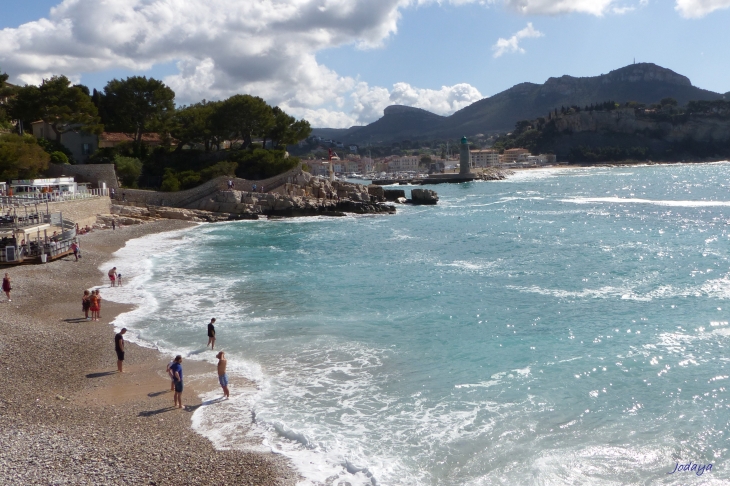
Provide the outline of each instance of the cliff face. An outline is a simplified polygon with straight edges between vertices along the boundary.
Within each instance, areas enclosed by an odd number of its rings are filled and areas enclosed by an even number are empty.
[[[559,134],[575,134],[584,132],[611,133],[631,135],[640,134],[650,134],[654,138],[670,143],[681,142],[688,139],[698,142],[718,142],[722,143],[730,141],[730,119],[718,118],[698,115],[688,116],[686,121],[679,123],[673,123],[666,121],[658,121],[632,108],[626,108],[610,111],[599,111],[574,113],[555,118],[555,126]]]

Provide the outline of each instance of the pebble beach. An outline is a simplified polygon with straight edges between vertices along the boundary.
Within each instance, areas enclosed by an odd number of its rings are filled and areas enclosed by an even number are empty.
[[[183,410],[172,409],[172,395],[165,369],[167,358],[155,350],[126,343],[125,374],[116,373],[113,318],[131,307],[103,300],[100,322],[84,321],[81,306],[83,289],[101,286],[101,297],[110,292],[106,275],[98,269],[128,240],[151,234],[184,228],[191,223],[167,220],[113,230],[97,230],[81,237],[82,259],[78,262],[71,256],[46,264],[11,267],[1,270],[10,274],[12,285],[12,302],[0,301],[0,480],[0,484],[47,485],[143,484],[147,485],[188,484],[294,485],[300,479],[283,457],[271,453],[215,449],[210,441],[191,430],[191,415],[201,404],[198,393],[217,386],[213,364],[189,362],[185,375],[210,376],[209,384],[199,380],[186,384]]]

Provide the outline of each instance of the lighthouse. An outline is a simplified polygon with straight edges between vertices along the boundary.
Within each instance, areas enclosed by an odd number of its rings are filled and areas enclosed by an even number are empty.
[[[468,142],[465,136],[461,139],[460,148],[460,176],[467,176],[467,177],[471,175],[470,168],[470,154]]]

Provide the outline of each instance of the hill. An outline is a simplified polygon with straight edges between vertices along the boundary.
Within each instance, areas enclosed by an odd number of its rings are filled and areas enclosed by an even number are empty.
[[[354,127],[338,134],[341,139],[350,143],[385,143],[410,139],[450,138],[511,131],[518,121],[535,119],[563,106],[583,106],[610,100],[620,103],[631,101],[648,104],[655,103],[669,97],[676,99],[681,106],[692,100],[705,101],[723,99],[725,95],[695,87],[687,77],[651,63],[640,63],[630,65],[599,76],[589,77],[562,76],[548,79],[544,84],[522,83],[491,97],[480,100],[446,117],[440,116],[421,109],[401,106],[391,106],[385,109],[384,116],[375,122],[363,127]]]

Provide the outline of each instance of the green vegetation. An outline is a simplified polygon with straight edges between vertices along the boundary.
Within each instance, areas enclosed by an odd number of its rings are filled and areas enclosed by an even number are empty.
[[[50,160],[52,163],[59,164],[69,164],[69,160],[65,153],[64,153],[60,151],[55,151],[50,154]]]
[[[36,142],[35,138],[29,135],[5,134],[0,134],[0,180],[23,179],[36,177],[48,168],[50,157]]]
[[[137,158],[117,155],[114,159],[115,168],[118,175],[121,179],[122,183],[125,187],[137,187],[137,181],[142,173],[143,165],[141,161]]]
[[[71,85],[70,81],[64,76],[55,76],[49,79],[44,80],[40,86],[27,85],[18,89],[10,103],[10,110],[12,118],[21,120],[23,124],[29,127],[31,122],[41,120],[47,122],[55,134],[57,141],[61,132],[73,127],[77,127],[88,133],[100,134],[103,130],[97,110],[90,97],[81,87]]]
[[[175,108],[175,92],[160,80],[139,76],[110,80],[102,91],[94,90],[91,94],[86,86],[74,85],[64,76],[54,76],[38,86],[11,87],[6,85],[7,74],[0,74],[0,128],[12,129],[11,120],[20,120],[19,127],[27,127],[36,120],[45,120],[55,133],[53,140],[40,139],[33,150],[45,152],[48,157],[38,154],[40,158],[59,163],[76,163],[70,151],[58,142],[61,133],[70,129],[96,134],[106,131],[124,133],[133,138],[131,142],[117,143],[114,148],[102,148],[90,157],[88,163],[114,163],[124,186],[158,188],[169,190],[187,189],[219,176],[237,176],[257,179],[271,177],[296,166],[299,161],[296,157],[287,157],[286,147],[308,137],[312,130],[307,120],[298,120],[277,107],[272,107],[261,98],[245,94],[234,95],[223,101],[205,101]],[[145,134],[159,134],[162,144],[152,148],[146,142]]]

